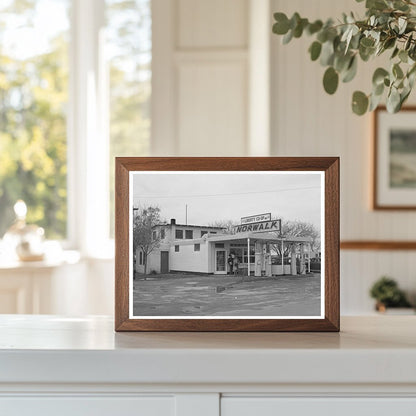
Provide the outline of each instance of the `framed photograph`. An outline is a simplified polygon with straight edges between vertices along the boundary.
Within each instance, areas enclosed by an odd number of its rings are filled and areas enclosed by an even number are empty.
[[[116,206],[115,331],[339,331],[339,159],[335,157],[311,158],[116,158]]]
[[[393,114],[388,113],[384,107],[380,107],[374,113],[374,153],[373,198],[373,208],[377,210],[411,210],[416,209],[416,107],[403,108],[399,113]]]

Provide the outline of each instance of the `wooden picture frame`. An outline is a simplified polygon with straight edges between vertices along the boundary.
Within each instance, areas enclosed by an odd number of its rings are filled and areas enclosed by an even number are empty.
[[[396,210],[401,211],[412,210],[416,210],[416,170],[408,171],[408,164],[413,165],[412,160],[406,160],[411,156],[415,156],[416,162],[416,124],[414,121],[416,114],[416,106],[409,106],[402,108],[400,112],[395,114],[391,114],[387,112],[386,107],[380,106],[373,113],[373,183],[372,206],[374,210]],[[392,140],[402,140],[405,142],[411,140],[411,144],[413,155],[404,149],[400,152],[392,148],[393,145]],[[413,137],[407,137],[410,133]],[[411,181],[411,187],[407,184]],[[402,133],[403,138],[399,137]]]
[[[116,158],[115,213],[115,331],[339,331],[340,302],[339,266],[339,157],[274,157],[232,158],[228,157],[210,158],[150,157],[146,158],[130,157]],[[298,180],[296,176],[314,179],[316,174],[320,177],[319,205],[322,230],[321,238],[324,242],[322,267],[324,272],[320,278],[320,315],[304,317],[300,315],[288,316],[273,315],[265,317],[252,316],[241,318],[237,315],[231,315],[224,317],[210,316],[182,316],[166,317],[134,315],[133,309],[133,220],[137,223],[137,214],[133,197],[145,198],[143,191],[133,191],[133,186],[148,186],[149,180],[157,180],[157,173],[165,185],[169,174],[183,174],[184,181],[198,173],[211,179],[210,174],[217,173],[219,178],[226,177],[221,175],[229,174],[232,181],[233,175],[244,174],[245,179],[257,174],[264,184],[264,179],[282,180]],[[257,279],[250,271],[251,256],[270,260],[264,262],[268,274],[273,266],[271,251],[264,250],[267,245],[265,234],[254,242],[264,249],[263,253],[255,246],[255,255],[251,253],[249,237],[246,262],[248,268],[247,277],[256,285]],[[294,244],[288,237],[284,237],[280,229],[281,241],[286,240],[292,251],[292,260],[297,257],[294,246],[301,247],[300,255],[301,270],[305,273],[306,262],[305,243]],[[232,239],[232,235],[218,234],[203,235],[201,230],[201,241],[208,241],[207,245],[213,246],[213,241]],[[279,188],[284,192],[302,196],[307,194],[306,188],[298,188],[294,185],[289,189]],[[283,274],[286,267],[283,242],[281,268]],[[217,268],[223,264],[222,259],[224,255],[216,256]],[[264,211],[247,212],[247,216],[271,211],[264,207]],[[270,283],[282,281],[280,277],[271,277]],[[306,281],[307,277],[298,275],[299,282]],[[255,274],[262,267],[257,260]],[[142,267],[136,258],[135,269]],[[252,227],[243,237],[251,236]],[[291,261],[291,270],[298,270],[293,268],[296,261]],[[136,254],[142,250],[136,243]],[[260,196],[254,195],[251,199],[260,200]],[[180,227],[175,221],[170,226]],[[277,222],[268,226],[278,226]],[[311,262],[309,253],[309,272]],[[285,279],[291,283],[296,280]],[[246,227],[239,231],[247,231]]]

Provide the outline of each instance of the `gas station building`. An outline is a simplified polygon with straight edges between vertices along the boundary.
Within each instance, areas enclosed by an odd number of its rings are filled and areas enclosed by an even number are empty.
[[[150,253],[147,260],[147,272],[165,273],[174,272],[182,272],[208,274],[226,274],[230,272],[227,262],[228,255],[232,254],[238,258],[238,274],[247,276],[267,277],[279,275],[288,275],[305,274],[310,272],[310,260],[312,248],[312,237],[293,237],[281,235],[281,220],[271,220],[270,214],[262,214],[255,216],[242,218],[241,224],[235,227],[232,233],[226,233],[223,228],[198,225],[177,224],[173,218],[169,224],[156,225],[153,229],[154,238],[160,238],[160,243],[157,249]],[[144,273],[144,257],[139,247],[136,252],[135,270],[139,273]],[[284,257],[284,252],[289,252],[289,259]],[[280,255],[277,255],[276,247],[279,247]]]

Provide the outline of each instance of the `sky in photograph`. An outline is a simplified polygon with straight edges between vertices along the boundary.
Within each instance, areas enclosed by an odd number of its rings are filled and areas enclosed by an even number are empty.
[[[228,173],[180,173],[133,173],[133,203],[134,207],[156,206],[160,207],[162,219],[168,221],[174,217],[177,223],[185,224],[186,204],[188,215],[188,224],[197,225],[209,225],[215,222],[231,220],[240,223],[241,217],[271,212],[272,217],[288,220],[299,220],[313,223],[319,230],[321,222],[321,176],[317,173],[261,173],[257,172],[243,173],[234,172]]]

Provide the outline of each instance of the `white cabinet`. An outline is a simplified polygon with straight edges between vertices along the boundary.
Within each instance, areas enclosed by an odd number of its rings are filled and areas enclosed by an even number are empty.
[[[131,416],[175,416],[174,398],[161,396],[157,397],[105,397],[95,396],[83,397],[75,396],[59,397],[46,395],[42,397],[28,397],[0,398],[0,413],[9,416],[52,416],[56,415],[63,416]]]
[[[347,317],[341,319],[341,333],[114,333],[114,320],[104,317],[81,317],[75,318],[40,315],[0,316],[0,415],[15,416],[99,416],[281,416],[339,416],[362,415],[371,416],[416,416],[416,316],[397,316]]]
[[[266,416],[289,415],[328,416],[349,416],[353,415],[378,416],[390,416],[396,414],[402,416],[414,416],[416,413],[416,398],[391,398],[387,399],[383,398],[294,398],[250,397],[230,398],[224,397],[221,402],[221,416]]]

